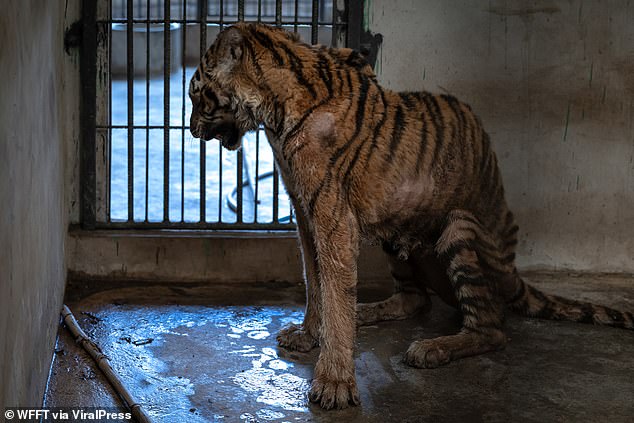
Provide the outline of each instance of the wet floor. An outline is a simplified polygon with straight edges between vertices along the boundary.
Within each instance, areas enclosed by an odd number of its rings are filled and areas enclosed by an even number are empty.
[[[71,284],[66,299],[84,330],[99,344],[129,388],[156,422],[404,422],[435,421],[458,422],[498,421],[532,422],[555,421],[590,421],[631,422],[634,418],[634,332],[570,323],[533,320],[510,315],[507,322],[508,345],[505,350],[454,362],[435,370],[414,369],[402,364],[402,354],[412,340],[450,334],[459,329],[460,317],[435,296],[432,312],[407,321],[383,323],[359,329],[356,356],[356,370],[362,406],[340,411],[325,411],[307,402],[306,396],[318,350],[308,354],[290,353],[277,347],[274,336],[283,325],[303,319],[302,287],[286,284],[204,286],[160,285],[122,286],[94,289],[94,285]],[[122,407],[119,401],[86,354],[76,346],[66,330],[61,329],[46,400],[47,407]],[[531,280],[546,291],[634,310],[634,280],[622,276],[574,277],[559,275],[534,275]],[[378,289],[361,289],[362,298],[375,299],[382,294]]]

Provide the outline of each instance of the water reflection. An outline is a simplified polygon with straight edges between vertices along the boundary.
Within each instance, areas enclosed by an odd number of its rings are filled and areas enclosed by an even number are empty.
[[[239,416],[242,421],[275,421],[294,420],[289,414],[308,412],[306,394],[309,386],[310,366],[296,370],[294,364],[278,356],[273,334],[290,321],[301,322],[302,312],[276,307],[261,307],[143,306],[119,305],[110,306],[98,313],[100,320],[90,329],[93,335],[104,347],[104,352],[110,356],[117,370],[136,393],[154,420],[158,422],[186,421],[191,422],[234,420]],[[148,343],[135,341],[153,339]],[[237,415],[230,411],[243,410]]]

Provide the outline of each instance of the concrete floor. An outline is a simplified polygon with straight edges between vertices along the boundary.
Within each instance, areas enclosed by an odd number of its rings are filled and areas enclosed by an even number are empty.
[[[262,284],[258,286],[156,286],[121,284],[109,286],[77,283],[68,288],[67,301],[85,331],[100,345],[129,387],[157,422],[261,422],[268,421],[291,422],[417,422],[421,421],[466,422],[492,421],[535,422],[553,421],[626,422],[634,421],[634,332],[580,324],[526,319],[510,314],[507,321],[508,347],[503,351],[465,359],[434,370],[413,369],[402,364],[402,354],[413,339],[450,334],[459,329],[460,316],[435,297],[431,313],[406,321],[385,323],[359,329],[356,356],[356,369],[362,406],[329,413],[305,401],[317,352],[305,354],[287,352],[276,347],[275,334],[285,323],[302,321],[303,295],[301,286],[285,284]],[[76,346],[66,330],[61,328],[46,399],[48,407],[121,407],[120,403],[87,355]],[[634,311],[634,285],[632,277],[534,274],[527,279],[545,291],[606,304]],[[368,301],[385,295],[380,289],[360,286],[360,296]]]

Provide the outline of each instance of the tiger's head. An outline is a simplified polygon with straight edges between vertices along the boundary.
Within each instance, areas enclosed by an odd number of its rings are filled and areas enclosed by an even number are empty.
[[[235,72],[245,76],[245,71],[238,69],[239,63],[243,57],[241,26],[238,24],[223,30],[207,51],[190,82],[189,91],[189,96],[192,103],[192,111],[190,123],[190,131],[194,137],[209,140],[213,138],[219,139],[224,147],[230,150],[235,150],[240,147],[242,136],[248,131],[257,129],[261,121],[254,115],[261,103],[261,99],[245,99],[244,95],[249,91],[237,90],[231,82],[235,80]]]
[[[224,147],[230,150],[234,150],[240,147],[244,132],[238,128],[234,114],[230,106],[230,100],[227,95],[223,95],[221,90],[207,77],[203,69],[203,63],[201,63],[196,70],[190,82],[189,95],[192,105],[192,111],[190,121],[190,131],[193,137],[207,141],[213,138],[218,139]]]
[[[376,79],[371,67],[360,54],[350,49],[329,48],[321,46],[311,46],[302,42],[297,34],[275,27],[262,24],[240,22],[222,30],[205,54],[191,80],[189,92],[193,107],[191,117],[190,130],[193,136],[207,140],[218,137],[224,147],[234,150],[240,146],[242,136],[245,132],[256,129],[262,124],[269,128],[281,128],[285,117],[284,108],[279,106],[291,100],[303,110],[311,107],[318,96],[327,96],[327,90],[312,83],[324,92],[319,93],[313,88],[314,98],[303,96],[297,88],[299,80],[297,73],[301,67],[303,83],[320,80],[331,71],[331,78],[339,68],[353,68],[368,78]]]
[[[229,149],[237,149],[241,143],[241,137],[245,132],[258,129],[261,124],[267,124],[267,118],[273,115],[267,95],[261,91],[261,70],[256,62],[256,56],[263,54],[258,52],[261,47],[253,41],[259,31],[269,31],[273,36],[272,43],[282,40],[294,43],[299,41],[299,35],[281,29],[259,24],[241,22],[228,27],[221,31],[214,42],[206,52],[190,82],[189,95],[193,105],[190,126],[190,130],[193,136],[207,140],[213,138],[219,138],[223,146]]]

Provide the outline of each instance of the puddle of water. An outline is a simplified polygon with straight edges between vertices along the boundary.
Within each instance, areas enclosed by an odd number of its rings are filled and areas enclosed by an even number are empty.
[[[255,352],[255,348],[247,345],[242,348],[231,353],[241,353],[242,357],[252,358],[251,363],[252,368],[238,373],[230,379],[244,390],[257,395],[256,401],[272,406],[278,407],[284,410],[304,412],[308,410],[307,406],[306,393],[309,385],[308,380],[289,373],[278,373],[278,371],[285,371],[294,366],[292,363],[279,359],[277,353],[273,348],[267,347],[261,348],[259,353]],[[260,419],[270,420],[284,418],[284,414],[268,409],[264,409],[267,414],[257,415]]]
[[[260,409],[256,414],[259,419],[266,420],[275,420],[284,418],[285,416],[283,413],[274,411],[267,409]]]
[[[287,323],[301,321],[302,313],[277,307],[235,307],[159,306],[145,307],[121,305],[109,308],[98,314],[101,320],[89,329],[115,365],[116,370],[135,392],[154,420],[158,422],[186,421],[194,422],[231,420],[232,410],[243,408],[241,421],[279,421],[285,418],[285,411],[308,412],[306,394],[309,384],[307,379],[288,373],[294,364],[279,358],[271,334]],[[210,410],[204,406],[198,407],[191,401],[195,398],[197,402],[216,401],[221,410]],[[201,360],[212,360],[209,373],[196,375],[194,370],[201,366]],[[226,367],[218,366],[217,359],[227,356]],[[251,408],[254,402],[262,404],[267,408]],[[133,343],[141,339],[152,339],[151,343]],[[239,343],[239,339],[253,341],[248,344]],[[214,337],[201,339],[201,334],[208,334]],[[243,395],[230,389],[242,390]],[[205,331],[204,325],[209,325],[209,331]]]
[[[293,365],[291,364],[281,360],[274,360],[269,363],[269,367],[276,370],[286,370]]]
[[[256,365],[251,369],[237,373],[232,379],[236,384],[246,391],[257,394],[256,401],[275,407],[290,411],[308,412],[306,393],[309,387],[309,382],[305,379],[289,373],[284,373],[278,374],[275,369],[260,367]]]
[[[253,331],[248,333],[247,336],[250,338],[258,340],[263,339],[264,339],[270,336],[270,333],[267,331],[261,330],[259,331]]]

